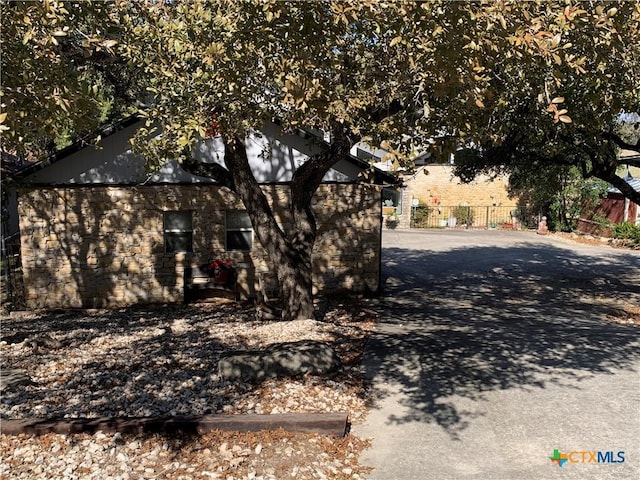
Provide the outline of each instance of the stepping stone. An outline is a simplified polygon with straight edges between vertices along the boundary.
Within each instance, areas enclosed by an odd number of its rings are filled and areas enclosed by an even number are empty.
[[[325,343],[314,341],[297,342],[277,345],[265,350],[247,351],[240,351],[222,357],[218,364],[218,373],[224,380],[232,380],[253,381],[276,377],[289,377],[306,374],[324,374],[337,369],[340,365],[340,360],[333,348]]]

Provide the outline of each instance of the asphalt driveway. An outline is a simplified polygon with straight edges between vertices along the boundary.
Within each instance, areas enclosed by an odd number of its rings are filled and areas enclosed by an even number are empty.
[[[409,232],[386,231],[383,236],[384,297],[375,304],[384,321],[366,347],[365,364],[376,401],[365,425],[354,427],[356,434],[374,439],[363,461],[375,468],[371,479],[441,479],[640,478],[640,327],[613,322],[624,305],[640,305],[640,253],[601,247],[584,246],[524,232],[466,231],[439,231]],[[553,456],[563,460],[563,467],[549,458]]]

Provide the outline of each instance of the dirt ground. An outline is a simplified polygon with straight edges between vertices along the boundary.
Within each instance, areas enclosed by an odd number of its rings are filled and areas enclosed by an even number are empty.
[[[629,247],[624,241],[607,237],[603,237],[586,234],[555,232],[550,234],[551,237],[559,238],[562,239],[585,245],[598,246],[609,246],[613,248],[620,248],[624,249]]]

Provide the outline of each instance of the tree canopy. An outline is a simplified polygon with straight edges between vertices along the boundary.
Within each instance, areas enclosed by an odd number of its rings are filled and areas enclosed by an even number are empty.
[[[557,4],[545,2],[537,6],[539,10],[534,14],[529,3],[523,2],[517,5],[520,18],[529,19],[527,28],[517,27],[504,37],[514,48],[511,52],[499,48],[500,54],[491,54],[491,48],[484,48],[482,57],[489,58],[489,78],[480,101],[483,105],[482,120],[489,120],[483,125],[477,125],[471,139],[473,148],[457,158],[457,173],[464,179],[471,179],[479,172],[513,171],[560,166],[576,166],[585,178],[597,177],[611,183],[636,202],[640,202],[640,195],[616,174],[619,148],[640,151],[640,133],[630,135],[625,120],[626,114],[638,112],[640,105],[640,79],[638,67],[640,59],[639,30],[640,7],[636,2],[594,3]],[[530,57],[519,49],[524,44],[533,49],[534,56]],[[506,21],[508,28],[513,22],[510,16]]]
[[[2,23],[0,38],[1,59],[0,72],[0,132],[2,136],[2,150],[38,158],[56,148],[56,141],[93,132],[104,121],[134,107],[133,90],[126,84],[135,78],[134,71],[127,70],[116,54],[118,24],[113,5],[101,2],[18,1],[12,2],[2,0],[0,4]]]
[[[637,112],[640,100],[638,71],[640,6],[637,2],[534,1],[530,2],[329,2],[234,1],[110,2],[0,2],[3,12],[2,59],[3,127],[8,142],[14,146],[31,138],[51,136],[59,125],[71,122],[86,126],[100,120],[96,112],[97,97],[114,98],[116,86],[123,97],[152,100],[143,112],[166,133],[148,152],[181,155],[184,147],[205,136],[213,113],[222,132],[238,134],[259,126],[266,119],[278,118],[285,128],[316,127],[331,131],[333,123],[344,125],[353,139],[387,140],[392,150],[402,153],[427,145],[450,151],[462,142],[487,148],[503,147],[500,153],[525,150],[555,161],[566,158],[567,148],[592,158],[584,173],[601,174],[607,167],[593,160],[614,146],[638,149],[637,139],[633,144],[616,135],[616,120],[621,112]],[[121,82],[144,78],[125,94]]]

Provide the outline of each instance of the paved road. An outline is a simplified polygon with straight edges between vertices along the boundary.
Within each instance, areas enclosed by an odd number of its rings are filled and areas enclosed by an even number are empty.
[[[576,479],[640,478],[640,327],[612,323],[608,319],[624,301],[640,306],[640,253],[580,245],[522,232],[449,231],[393,232],[383,233],[385,295],[377,305],[383,320],[375,336],[369,341],[364,362],[376,396],[375,405],[365,424],[354,428],[354,433],[375,439],[362,460],[375,468],[370,479],[500,479],[519,480],[549,478]],[[549,459],[556,449],[577,463],[566,462],[561,468]],[[591,455],[577,452],[601,451],[601,463],[590,463]]]

